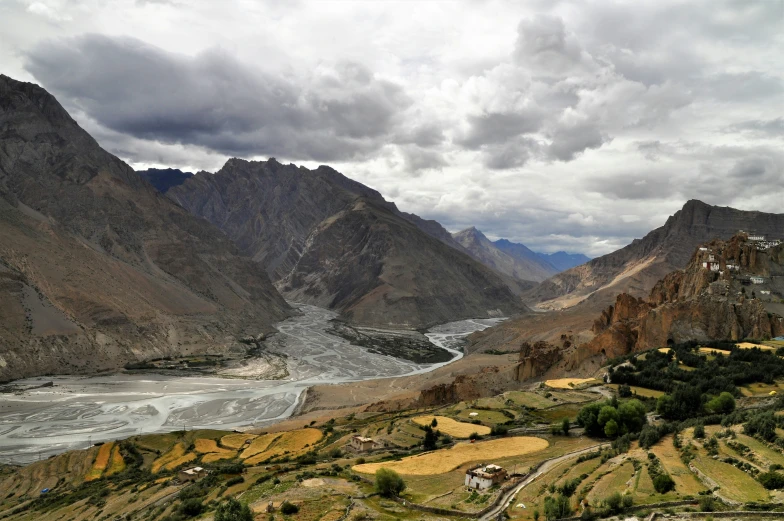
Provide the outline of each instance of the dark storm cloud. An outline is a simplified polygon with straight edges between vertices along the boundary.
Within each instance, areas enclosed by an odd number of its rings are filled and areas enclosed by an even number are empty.
[[[620,199],[642,201],[667,198],[675,192],[671,184],[671,174],[665,171],[650,171],[645,173],[623,172],[612,175],[594,176],[587,178],[584,182],[585,190],[604,195],[614,199]]]
[[[520,135],[534,132],[540,129],[544,118],[542,113],[535,109],[529,109],[514,113],[487,113],[468,116],[469,130],[466,135],[456,141],[460,144],[472,150],[479,149],[482,145],[503,143],[509,139]]]
[[[27,69],[45,86],[107,128],[139,138],[164,142],[197,145],[229,155],[278,155],[292,158],[325,161],[360,159],[373,154],[401,130],[401,113],[413,103],[400,86],[388,81],[375,79],[370,71],[358,64],[346,63],[297,83],[251,69],[220,50],[210,50],[192,57],[173,54],[132,38],[116,38],[100,35],[86,36],[47,42],[37,46],[27,55]],[[434,142],[433,131],[413,135],[422,142]]]
[[[560,128],[555,131],[552,136],[552,142],[547,148],[547,158],[560,161],[571,161],[578,155],[588,149],[593,149],[601,147],[605,142],[609,141],[596,126],[586,123],[573,126]]]
[[[539,143],[532,139],[526,138],[521,138],[516,140],[501,144],[485,147],[482,157],[483,164],[488,168],[494,170],[500,170],[520,167],[526,164],[534,155],[538,154],[540,147]]]

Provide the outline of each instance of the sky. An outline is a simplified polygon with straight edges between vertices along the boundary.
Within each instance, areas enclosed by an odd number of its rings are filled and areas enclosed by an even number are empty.
[[[440,221],[451,232],[475,226],[492,239],[507,238],[543,252],[563,250],[597,256],[613,251],[661,225],[689,199],[748,210],[784,212],[784,0],[601,1],[373,1],[221,0],[0,0],[0,73],[46,87],[102,146],[139,169],[155,166],[216,172],[228,158],[275,159],[313,167],[324,163],[378,190],[402,210]]]

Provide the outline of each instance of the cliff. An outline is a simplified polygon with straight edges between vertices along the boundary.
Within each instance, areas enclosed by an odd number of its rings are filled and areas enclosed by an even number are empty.
[[[615,303],[607,308],[594,323],[593,328],[596,337],[579,349],[611,357],[686,341],[731,340],[770,338],[784,334],[784,318],[770,311],[780,298],[781,292],[779,277],[782,272],[782,246],[763,248],[743,235],[738,235],[727,241],[715,240],[696,250],[686,268],[670,273],[656,284],[645,301],[624,293],[618,296]]]

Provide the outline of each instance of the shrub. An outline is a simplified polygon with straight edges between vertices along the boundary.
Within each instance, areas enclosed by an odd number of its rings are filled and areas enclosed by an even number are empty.
[[[244,480],[243,476],[239,475],[241,476],[235,476],[226,481],[225,485],[228,487],[241,483],[244,483],[245,480]]]
[[[554,498],[550,496],[546,497],[544,502],[545,518],[549,521],[571,516],[572,511],[569,498],[563,495],[559,495]]]
[[[253,521],[253,514],[248,506],[241,503],[233,498],[231,498],[222,503],[217,507],[214,518],[215,521]]]
[[[657,493],[663,494],[674,489],[675,487],[675,483],[669,475],[665,474],[658,474],[653,480],[653,484],[655,489]]]
[[[772,471],[771,471],[760,474],[758,477],[758,481],[767,489],[771,490],[784,488],[784,474],[778,472]]]
[[[477,440],[481,439],[481,437],[477,432],[473,432],[469,435],[469,439],[472,440]]]
[[[700,511],[705,512],[714,512],[716,507],[715,503],[715,499],[711,496],[707,495],[700,498],[699,503],[699,507]]]
[[[496,425],[491,428],[491,433],[489,433],[493,436],[504,436],[508,433],[508,429],[506,426],[500,425]]]
[[[202,513],[204,509],[201,500],[193,498],[194,499],[189,499],[180,504],[178,508],[179,513],[187,517],[193,517],[197,516]]]
[[[357,458],[355,463],[357,464],[355,465],[360,465],[366,463],[366,459],[363,457],[359,457],[361,458]]]
[[[281,505],[280,510],[282,514],[286,515],[290,515],[295,514],[299,511],[299,507],[285,500]]]
[[[406,487],[405,483],[398,473],[390,469],[384,468],[380,468],[375,475],[375,490],[381,495],[385,497],[394,497],[399,495]]]
[[[564,418],[562,421],[561,428],[562,431],[565,436],[568,436],[570,428],[570,422],[568,418]]]

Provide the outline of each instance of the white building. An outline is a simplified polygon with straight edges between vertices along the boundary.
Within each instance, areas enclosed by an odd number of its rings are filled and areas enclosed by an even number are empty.
[[[706,247],[701,247],[700,246],[699,251],[703,252],[707,252],[708,250],[708,248]]]
[[[726,267],[729,271],[737,271],[738,269],[738,265],[730,263],[728,263],[727,262]]]
[[[770,295],[771,293],[771,291],[769,290],[762,290],[759,292],[763,295]]]
[[[483,490],[491,488],[492,486],[500,483],[507,479],[508,475],[506,470],[499,466],[492,464],[484,466],[480,465],[470,469],[466,472],[465,481],[465,486],[472,489]]]
[[[761,241],[765,241],[765,235],[753,234],[749,234],[748,239],[751,241],[757,242]]]
[[[750,282],[753,284],[762,284],[764,283],[764,279],[763,277],[755,276],[751,276],[750,278]]]
[[[187,481],[195,481],[203,477],[207,474],[207,471],[201,467],[194,467],[189,469],[180,471],[179,474],[179,479],[184,482]]]
[[[351,448],[357,451],[362,452],[375,449],[380,446],[371,438],[370,438],[357,435],[352,437],[350,444]]]

